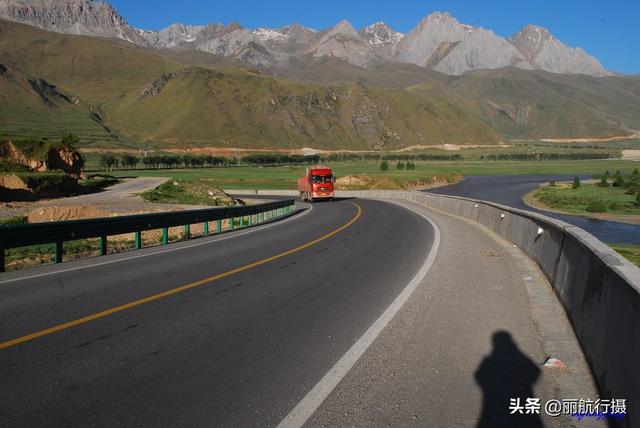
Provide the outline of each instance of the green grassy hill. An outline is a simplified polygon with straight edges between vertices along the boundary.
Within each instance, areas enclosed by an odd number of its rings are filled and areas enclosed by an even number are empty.
[[[285,71],[252,70],[230,60],[201,52],[142,49],[121,41],[57,34],[0,19],[0,102],[0,137],[59,137],[66,130],[80,135],[81,145],[174,148],[197,146],[258,148],[393,149],[415,145],[458,144],[490,144],[505,140],[503,135],[514,138],[599,137],[625,134],[625,126],[640,130],[640,86],[638,78],[567,76],[510,69],[474,72],[456,78],[411,65],[389,64],[367,71],[334,59],[294,63]]]
[[[0,65],[0,132],[0,138],[44,137],[58,140],[65,131],[74,131],[83,135],[87,145],[97,141],[108,141],[117,140],[117,135],[113,134],[102,122],[99,116],[82,106],[76,104],[74,99],[55,86],[44,80],[33,77],[7,66]]]
[[[122,42],[49,33],[19,24],[0,21],[0,32],[11,36],[0,39],[0,56],[8,66],[53,83],[78,105],[94,113],[111,132],[121,136],[122,143],[163,148],[197,146],[261,148],[300,148],[304,147],[353,149],[396,148],[417,144],[466,143],[495,143],[502,137],[476,118],[446,101],[415,95],[401,88],[382,88],[351,83],[331,86],[284,80],[248,70],[219,66],[228,64],[213,56],[209,59],[200,53],[171,53],[172,60],[159,55],[164,52],[140,49]],[[7,118],[29,135],[40,136],[41,129],[33,115],[23,111],[6,113]],[[80,127],[71,130],[80,135],[82,144],[95,140],[95,135]],[[66,117],[48,120],[60,127],[74,120]],[[183,66],[194,61],[200,66]],[[104,145],[115,144],[106,138]]]
[[[580,75],[564,75],[538,71],[526,71],[514,68],[506,68],[498,70],[484,70],[472,72],[460,77],[448,78],[448,85],[473,103],[470,110],[481,117],[488,125],[513,138],[611,137],[623,135],[628,132],[625,128],[640,129],[640,94],[632,89],[633,78],[614,77],[602,78]]]
[[[490,144],[499,140],[500,136],[478,120],[453,105],[443,101],[416,96],[402,89],[373,87],[356,84],[333,86],[297,83],[267,77],[236,69],[209,69],[191,67],[164,77],[148,87],[148,93],[141,96],[139,91],[132,92],[114,108],[108,118],[121,131],[139,140],[148,140],[162,146],[175,144],[198,145],[210,144],[220,147],[267,147],[283,149],[309,147],[333,149],[348,148],[356,150],[383,148],[395,148],[418,144],[439,144],[449,142],[464,144],[478,142]]]

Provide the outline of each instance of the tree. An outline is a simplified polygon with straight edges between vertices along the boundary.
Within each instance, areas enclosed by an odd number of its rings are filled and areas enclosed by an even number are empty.
[[[383,171],[387,171],[389,167],[388,164],[389,163],[385,160],[383,160],[380,165],[380,170]]]
[[[598,185],[601,187],[609,187],[608,177],[606,175],[602,175],[601,178],[600,182]]]
[[[137,157],[130,155],[126,154],[121,157],[121,158],[120,162],[123,167],[131,169],[135,169],[136,168],[138,163],[139,163],[139,159]]]
[[[636,196],[636,201],[635,203],[637,207],[640,207],[640,192],[638,192]]]
[[[621,171],[617,171],[615,175],[615,177],[613,185],[615,187],[624,187],[624,180],[623,175],[619,172]]]
[[[573,189],[577,189],[581,187],[580,177],[576,176],[573,181]]]
[[[112,154],[106,153],[107,154],[102,154],[100,158],[100,165],[103,166],[106,171],[111,171],[117,160],[116,159]]]
[[[75,147],[79,142],[79,138],[78,136],[74,134],[69,132],[65,132],[62,136],[61,141],[62,145],[69,147]]]
[[[396,168],[399,170],[404,170],[405,168],[405,164],[401,161],[399,161],[398,163],[397,161]]]

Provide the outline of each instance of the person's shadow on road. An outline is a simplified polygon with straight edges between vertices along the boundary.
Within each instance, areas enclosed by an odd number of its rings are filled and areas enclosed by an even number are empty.
[[[540,414],[510,414],[510,400],[520,398],[520,406],[525,406],[528,398],[534,398],[533,386],[540,375],[540,368],[520,351],[509,333],[504,331],[499,331],[493,334],[493,349],[491,354],[485,357],[475,373],[475,378],[483,393],[483,399],[482,412],[476,428],[522,427],[530,428],[543,426]],[[545,411],[543,402],[541,411]]]

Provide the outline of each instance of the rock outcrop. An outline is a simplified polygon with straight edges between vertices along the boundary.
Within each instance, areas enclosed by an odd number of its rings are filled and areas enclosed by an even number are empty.
[[[61,33],[70,34],[122,39],[143,46],[148,45],[147,41],[125,21],[109,3],[87,0],[0,0],[0,17],[14,21],[31,25],[47,30]]]
[[[42,157],[37,157],[31,156],[20,149],[17,145],[10,141],[5,141],[0,144],[0,160],[22,165],[36,172],[44,172],[54,170],[60,170],[72,177],[77,179],[82,176],[85,161],[81,154],[76,150],[70,147],[58,146],[52,144],[44,148]]]

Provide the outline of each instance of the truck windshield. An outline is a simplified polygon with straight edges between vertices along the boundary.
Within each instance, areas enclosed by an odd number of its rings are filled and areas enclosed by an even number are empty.
[[[315,175],[311,177],[311,181],[314,183],[331,183],[332,181],[332,176],[330,175]]]

